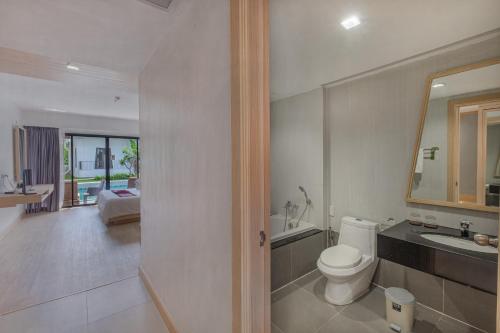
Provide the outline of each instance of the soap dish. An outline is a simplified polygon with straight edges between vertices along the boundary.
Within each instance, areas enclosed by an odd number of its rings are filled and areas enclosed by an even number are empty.
[[[479,245],[484,246],[490,245],[489,244],[489,238],[487,235],[477,234],[475,235],[474,236],[474,242]]]

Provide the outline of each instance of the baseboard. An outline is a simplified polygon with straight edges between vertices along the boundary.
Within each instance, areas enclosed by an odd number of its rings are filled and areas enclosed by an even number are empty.
[[[172,318],[166,308],[161,299],[154,289],[151,282],[147,274],[141,265],[139,268],[139,275],[144,283],[145,286],[151,296],[153,301],[157,308],[169,332],[170,333],[176,333],[178,332],[174,326]]]

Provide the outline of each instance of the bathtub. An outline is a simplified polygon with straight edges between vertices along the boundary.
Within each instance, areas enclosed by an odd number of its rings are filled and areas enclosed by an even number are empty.
[[[283,233],[283,229],[285,220],[285,216],[279,215],[272,215],[270,218],[271,242],[278,241],[290,237],[312,230],[319,230],[319,228],[315,225],[302,220],[297,228],[289,228],[290,221],[294,227],[298,219],[288,219],[285,231]]]

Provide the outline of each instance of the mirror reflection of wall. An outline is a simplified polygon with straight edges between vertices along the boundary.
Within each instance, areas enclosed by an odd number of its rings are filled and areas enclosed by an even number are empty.
[[[487,188],[485,202],[487,206],[499,206],[500,190],[499,192],[500,186],[500,108],[490,110],[487,114],[487,138],[486,175],[486,180]]]
[[[417,200],[434,201],[441,204],[465,205],[469,208],[477,208],[481,210],[499,206],[498,193],[500,178],[496,175],[500,150],[500,138],[498,131],[500,120],[500,64],[495,62],[467,70],[458,70],[448,75],[437,75],[430,83],[430,89],[419,147],[415,154],[415,163],[411,185],[410,199]]]

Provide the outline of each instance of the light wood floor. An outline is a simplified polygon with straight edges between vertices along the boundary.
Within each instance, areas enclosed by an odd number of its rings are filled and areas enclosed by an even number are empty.
[[[67,209],[60,212],[27,217],[17,224],[0,242],[0,315],[45,302],[129,278],[137,275],[140,256],[140,229],[138,223],[107,227],[101,222],[96,207],[80,207],[82,208]]]

